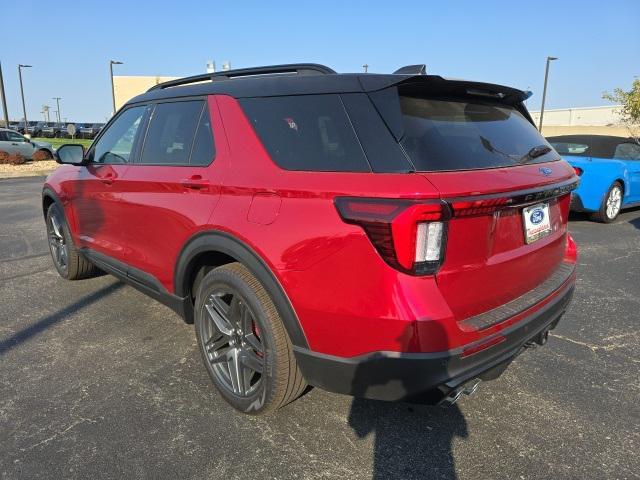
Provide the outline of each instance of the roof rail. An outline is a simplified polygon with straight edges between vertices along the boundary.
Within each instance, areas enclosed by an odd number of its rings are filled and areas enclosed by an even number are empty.
[[[234,78],[249,76],[277,74],[296,74],[301,75],[334,74],[338,73],[332,69],[323,65],[310,63],[303,63],[299,64],[288,64],[238,69],[203,74],[182,78],[161,83],[151,87],[148,91],[208,81],[226,80]]]

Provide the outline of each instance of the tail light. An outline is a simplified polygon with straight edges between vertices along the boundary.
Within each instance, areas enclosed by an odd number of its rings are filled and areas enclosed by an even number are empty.
[[[573,167],[573,169],[575,173],[577,176],[581,176],[584,170],[578,167]]]
[[[450,217],[448,206],[439,200],[424,201],[338,197],[335,201],[336,208],[344,222],[361,226],[377,250],[385,261],[394,268],[413,275],[426,275],[435,273],[443,262],[446,239],[446,222]]]

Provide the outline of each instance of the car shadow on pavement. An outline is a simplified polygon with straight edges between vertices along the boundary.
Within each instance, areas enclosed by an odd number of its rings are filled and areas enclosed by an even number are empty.
[[[372,364],[358,366],[352,381],[352,393],[355,397],[352,402],[348,418],[349,424],[360,439],[374,434],[373,469],[372,478],[376,480],[393,478],[410,479],[456,479],[456,473],[452,445],[455,437],[464,438],[468,436],[467,422],[457,405],[437,406],[370,400],[363,398],[381,388],[391,387],[400,394],[409,394],[415,386],[415,376],[425,374],[416,368],[388,368],[381,357],[379,364],[374,356]],[[403,350],[420,343],[415,329],[412,325],[407,327],[397,340]],[[446,339],[446,333],[439,324],[431,325],[430,335]]]
[[[115,292],[125,285],[119,281],[102,288],[51,314],[39,320],[5,339],[0,340],[0,356],[4,355],[10,350],[22,343],[39,334],[48,328],[80,310],[90,305]]]
[[[373,470],[372,479],[457,479],[452,446],[455,437],[466,438],[468,434],[466,419],[456,404],[448,407],[436,406],[409,405],[405,403],[395,403],[355,398],[352,403],[349,416],[349,423],[358,437],[363,438],[370,434],[374,435]]]

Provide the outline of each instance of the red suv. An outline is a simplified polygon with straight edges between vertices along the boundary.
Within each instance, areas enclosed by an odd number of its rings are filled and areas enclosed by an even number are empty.
[[[419,67],[407,67],[393,74],[340,74],[317,64],[303,64],[246,69],[196,76],[160,84],[128,102],[103,129],[86,153],[80,145],[62,145],[56,155],[62,166],[47,178],[42,195],[52,257],[61,276],[69,280],[87,277],[98,268],[120,278],[193,321],[205,365],[220,394],[237,409],[252,414],[279,408],[298,397],[308,384],[341,393],[379,399],[438,403],[472,391],[481,379],[495,379],[526,346],[544,343],[569,304],[575,284],[576,247],[567,229],[570,196],[578,177],[537,131],[523,103],[529,93],[504,86],[429,76]]]

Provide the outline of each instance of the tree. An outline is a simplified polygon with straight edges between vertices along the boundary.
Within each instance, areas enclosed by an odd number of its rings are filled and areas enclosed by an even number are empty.
[[[603,98],[615,103],[621,104],[621,111],[620,113],[622,121],[628,129],[632,137],[640,144],[640,79],[635,77],[630,91],[626,91],[621,88],[616,88],[613,93],[603,92]]]

